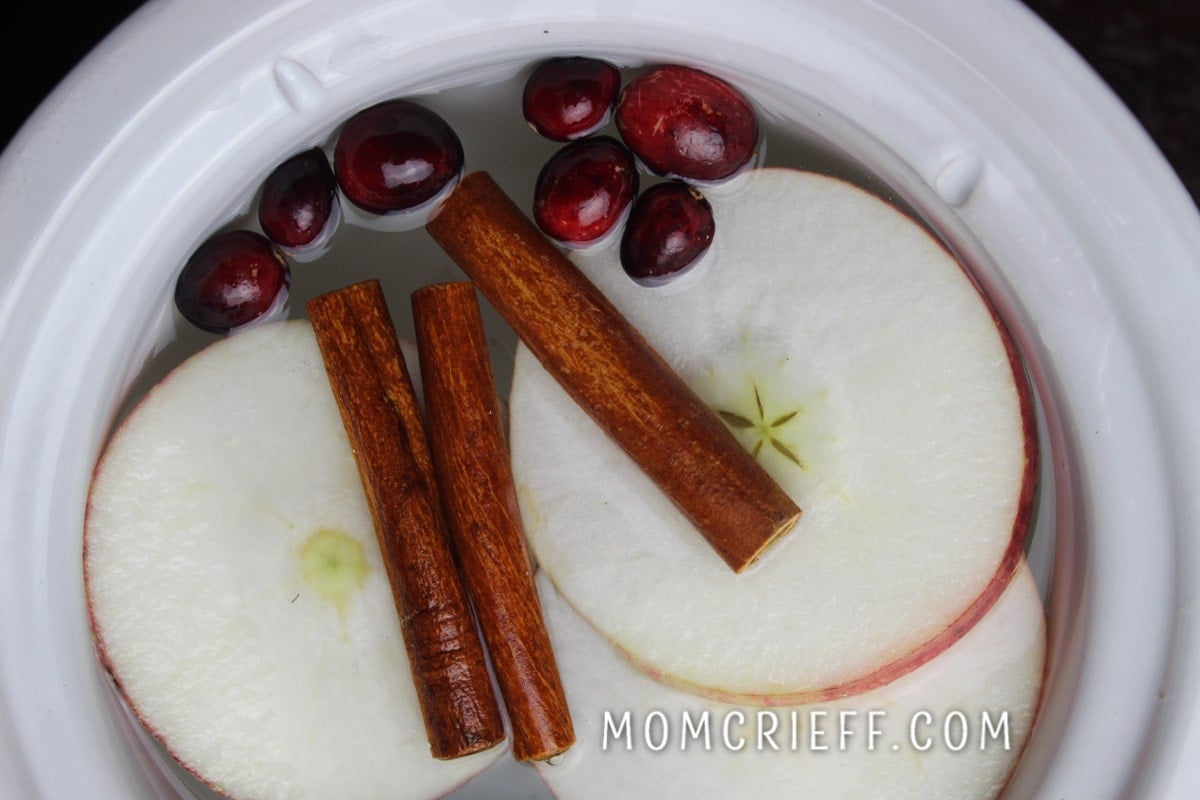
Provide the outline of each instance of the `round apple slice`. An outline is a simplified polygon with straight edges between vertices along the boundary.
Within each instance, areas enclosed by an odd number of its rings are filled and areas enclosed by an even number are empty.
[[[1036,458],[1033,401],[1015,350],[991,309],[957,262],[922,227],[877,197],[832,178],[792,170],[766,169],[750,174],[736,192],[712,198],[717,233],[705,263],[673,284],[649,289],[627,279],[615,251],[575,255],[578,264],[720,417],[804,511],[797,526],[741,575],[732,573],[670,502],[568,397],[523,347],[517,354],[510,402],[512,457],[527,532],[538,561],[569,601],[630,658],[657,679],[722,699],[805,702],[863,691],[886,683],[930,659],[969,629],[1001,594],[1022,554],[1032,504]]]
[[[85,578],[91,623],[100,657],[135,714],[181,765],[229,798],[393,798],[399,784],[413,797],[439,797],[499,759],[502,747],[449,762],[431,757],[391,591],[353,457],[311,328],[305,321],[267,325],[221,341],[183,363],[149,393],[118,429],[97,469],[90,494],[85,531]]]
[[[1031,731],[1043,676],[1045,629],[1040,597],[1030,571],[1023,565],[993,608],[972,630],[932,661],[888,685],[855,697],[805,706],[755,707],[719,704],[655,682],[632,667],[555,593],[544,573],[539,587],[579,740],[555,766],[539,764],[537,770],[559,800],[624,797],[686,798],[719,797],[854,799],[858,798],[987,800],[999,794]]]

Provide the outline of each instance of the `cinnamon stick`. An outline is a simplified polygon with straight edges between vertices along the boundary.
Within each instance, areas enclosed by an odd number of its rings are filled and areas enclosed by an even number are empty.
[[[546,760],[567,750],[576,739],[555,659],[543,619],[523,529],[495,385],[474,286],[466,282],[423,287],[412,296],[430,442],[436,474],[456,555],[479,621],[512,728],[514,757],[518,760]]]
[[[326,368],[357,463],[401,621],[403,635],[433,757],[448,759],[490,748],[504,739],[504,728],[468,600],[455,565],[433,478],[432,465],[417,402],[379,284],[371,280],[314,298],[306,304]]]
[[[486,172],[468,174],[426,229],[469,277],[564,389],[675,503],[734,571],[741,572],[797,521],[800,510],[735,439],[720,420],[652,348],[605,296],[526,218]]]

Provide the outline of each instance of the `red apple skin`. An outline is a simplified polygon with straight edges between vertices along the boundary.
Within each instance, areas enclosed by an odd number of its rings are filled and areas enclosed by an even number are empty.
[[[625,87],[618,102],[615,117],[616,124],[627,145],[650,170],[660,175],[674,176],[687,180],[711,182],[729,178],[751,162],[756,152],[759,130],[754,109],[743,95],[723,80],[698,70],[681,66],[664,66],[647,73]]]
[[[151,738],[158,742],[176,763],[200,783],[219,793],[218,788],[212,785],[192,765],[181,759],[168,743],[162,733],[146,720],[138,708],[126,694],[107,651],[95,609],[89,565],[90,535],[96,477],[102,472],[111,445],[124,431],[129,421],[137,415],[149,396],[147,392],[124,418],[100,454],[93,468],[84,510],[82,568],[86,611],[94,649],[98,663],[110,682],[120,701]],[[175,377],[180,367],[176,366],[155,385],[164,385]]]
[[[144,730],[170,757],[175,763],[199,783],[221,797],[227,797],[219,785],[213,783],[211,777],[203,774],[193,765],[182,758],[163,734],[144,717],[141,711],[128,696],[117,675],[115,667],[107,653],[92,594],[89,565],[90,519],[93,508],[93,491],[97,477],[102,471],[112,442],[121,436],[129,422],[137,415],[152,392],[174,379],[183,365],[182,363],[172,369],[156,383],[154,388],[139,400],[126,415],[101,451],[92,470],[84,511],[82,554],[82,572],[87,620],[93,641],[93,646],[98,664],[108,679],[117,699]],[[468,779],[449,789],[454,791],[467,783]]]
[[[807,691],[775,694],[760,694],[723,691],[674,678],[640,661],[624,648],[614,643],[625,659],[657,681],[722,703],[777,707],[827,702],[864,693],[888,684],[929,662],[954,644],[991,610],[1006,589],[1025,555],[1025,543],[1031,527],[1038,480],[1040,459],[1033,389],[1013,337],[990,299],[977,288],[979,295],[990,313],[1004,346],[1012,372],[1022,421],[1025,461],[1020,491],[1008,545],[992,577],[972,602],[942,630],[907,654],[876,669],[845,682]],[[961,269],[970,276],[965,267],[955,258]]]
[[[624,648],[614,644],[627,660],[656,681],[726,704],[743,704],[766,707],[804,705],[831,701],[860,694],[884,686],[924,665],[948,649],[974,627],[992,608],[1006,589],[1024,556],[1024,542],[1032,512],[1037,466],[1035,461],[1027,464],[1024,476],[1019,511],[1014,521],[1013,535],[999,567],[983,590],[963,612],[940,632],[904,656],[873,671],[846,682],[808,691],[776,694],[760,694],[723,691],[674,678],[640,661]],[[1026,452],[1031,451],[1028,443],[1030,434],[1027,428]]]
[[[1026,462],[1009,544],[995,573],[979,595],[958,617],[939,633],[904,657],[847,683],[822,690],[813,702],[832,700],[857,694],[885,685],[925,664],[954,644],[989,612],[1004,592],[1025,555],[1025,543],[1031,527],[1040,464],[1036,418],[1032,387],[1013,338],[990,299],[980,291],[980,297],[988,308],[1004,346],[1013,374],[1022,421],[1025,458]]]

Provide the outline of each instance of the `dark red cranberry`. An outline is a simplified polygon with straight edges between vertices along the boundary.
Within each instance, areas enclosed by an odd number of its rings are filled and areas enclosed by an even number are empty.
[[[290,271],[286,260],[266,237],[250,231],[237,230],[216,235],[202,244],[186,263],[176,283],[175,302],[182,315],[199,328],[216,333],[223,333],[256,320],[269,311],[286,292],[290,281]]]
[[[374,213],[384,213],[415,208],[430,200],[461,173],[464,161],[461,142],[450,126],[435,112],[410,101],[395,100],[384,102],[355,114],[344,124],[335,147],[334,168],[339,184],[347,198],[357,206]]]
[[[323,151],[319,149],[313,149],[292,157],[277,167],[264,182],[259,202],[258,217],[263,231],[270,239],[282,247],[301,248],[311,244],[319,238],[332,216],[336,201],[336,183],[333,172]]]
[[[731,176],[751,161],[757,148],[758,126],[754,110],[744,96],[726,82],[699,70],[681,66],[663,66],[643,75],[625,88],[617,105],[616,124],[627,145],[648,168],[658,174],[700,181],[717,181]]]
[[[711,245],[715,230],[715,224],[710,204],[699,190],[677,181],[656,184],[644,192],[634,205],[624,231],[620,248],[620,259],[625,272],[640,283],[655,285],[662,283],[696,263]]]
[[[620,83],[620,76],[616,67],[600,60],[583,57],[554,58],[539,65],[526,82],[522,100],[524,116],[534,130],[545,137],[558,141],[567,141],[591,134],[607,123]]]
[[[617,224],[637,194],[638,176],[633,156],[621,143],[611,137],[597,137],[568,144],[556,153],[543,167],[536,182],[533,205],[534,219],[545,234],[566,244],[585,244],[599,239]]]

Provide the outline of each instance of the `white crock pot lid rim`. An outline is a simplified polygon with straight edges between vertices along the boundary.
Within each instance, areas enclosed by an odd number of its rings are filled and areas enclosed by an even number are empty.
[[[1107,130],[1103,141],[1113,147],[1106,165],[1074,163],[1070,155],[1072,135],[1062,125],[1038,116],[1038,131],[1046,140],[1063,148],[1052,162],[1055,168],[1069,167],[1067,178],[1077,182],[1073,194],[1080,195],[1085,188],[1097,200],[1094,208],[1086,209],[1090,220],[1098,216],[1111,228],[1105,242],[1118,248],[1110,257],[1127,264],[1136,264],[1141,258],[1157,258],[1156,270],[1173,269],[1181,276],[1182,298],[1196,299],[1194,272],[1189,275],[1182,264],[1193,264],[1200,247],[1195,211],[1160,156],[1103,87],[1071,55],[1061,50],[1043,28],[1020,16],[1026,12],[1014,3],[979,3],[968,9],[947,2],[944,9],[934,3],[915,9],[876,4],[882,10],[900,17],[911,13],[912,23],[926,31],[931,40],[962,48],[957,54],[968,65],[977,53],[956,35],[956,24],[1008,26],[1030,37],[1020,44],[1032,48],[1025,70],[1051,70],[1033,94],[1056,97],[1054,89],[1078,92],[1067,105],[1085,110],[1101,109],[1099,116]],[[155,86],[163,76],[136,74],[118,61],[136,52],[130,43],[144,44],[147,36],[162,33],[171,26],[171,14],[208,9],[207,14],[197,18],[197,40],[218,36],[230,19],[241,13],[240,31],[262,29],[254,25],[317,3],[287,3],[231,4],[218,15],[211,13],[211,6],[192,0],[153,3],[100,49],[99,56],[88,59],[16,140],[0,167],[0,208],[17,207],[9,222],[14,244],[36,241],[37,225],[59,212],[55,203],[69,195],[77,175],[67,177],[60,186],[30,187],[28,180],[41,174],[36,159],[21,161],[17,153],[35,140],[31,138],[63,121],[88,116],[82,97],[117,74],[132,85]],[[1181,307],[1168,312],[1167,321],[1148,331],[1157,344],[1175,334],[1195,333],[1195,322],[1184,318]],[[74,147],[73,155],[85,165],[96,147],[85,132],[70,133],[49,151],[57,155]],[[1194,473],[1196,442],[1184,435],[1176,441],[1175,460]],[[1182,396],[1160,398],[1167,419],[1186,420]],[[1196,532],[1195,507],[1175,521],[1181,531]],[[20,300],[20,283],[15,292],[0,300],[0,309]],[[1178,750],[1183,748],[1180,726],[1166,740]],[[16,270],[37,268],[37,258],[16,261]],[[1014,101],[1025,100],[1018,84],[1005,88]],[[192,51],[180,50],[172,54],[185,64]],[[1180,657],[1192,640],[1190,636],[1179,639]],[[1194,575],[1192,562],[1180,559],[1180,568]],[[763,3],[764,13],[778,10],[777,4]],[[1178,471],[1175,479],[1186,487],[1184,470]],[[0,342],[17,341],[9,329]],[[0,328],[11,318],[6,310],[0,317]],[[1186,688],[1190,714],[1193,688]],[[1196,663],[1190,650],[1184,663]],[[1105,166],[1113,169],[1108,177],[1103,174]],[[171,61],[160,49],[157,55]],[[39,152],[23,152],[26,158]],[[0,351],[0,363],[8,364]]]

